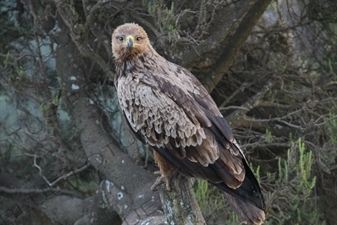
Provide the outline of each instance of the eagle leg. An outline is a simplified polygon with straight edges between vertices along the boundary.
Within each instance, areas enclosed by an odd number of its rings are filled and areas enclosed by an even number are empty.
[[[172,184],[173,180],[176,176],[177,173],[176,170],[173,169],[171,173],[169,174],[163,175],[161,171],[157,171],[153,173],[156,174],[162,175],[156,179],[155,183],[151,186],[151,190],[156,190],[158,186],[164,182],[165,182],[167,191],[171,191],[172,189]]]
[[[166,190],[171,191],[172,183],[177,174],[177,171],[166,162],[164,158],[162,158],[155,150],[154,153],[154,159],[157,164],[159,168],[159,171],[154,172],[154,174],[158,174],[162,176],[158,177],[154,184],[153,184],[151,188],[152,190],[156,190],[157,187],[164,182],[165,182],[166,186]]]

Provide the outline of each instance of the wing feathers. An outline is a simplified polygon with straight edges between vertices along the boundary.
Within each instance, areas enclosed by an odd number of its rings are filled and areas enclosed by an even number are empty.
[[[141,133],[152,146],[162,147],[170,142],[172,146],[176,148],[176,155],[179,159],[186,155],[188,159],[193,162],[197,162],[206,167],[210,164],[212,164],[220,157],[226,167],[228,172],[238,181],[242,181],[245,173],[242,164],[242,157],[238,150],[234,147],[230,140],[234,139],[230,129],[224,118],[204,108],[207,102],[197,99],[204,104],[200,106],[192,97],[182,93],[182,90],[174,92],[166,89],[166,93],[160,92],[158,88],[154,88],[145,82],[147,79],[134,80],[127,77],[120,79],[119,84],[125,86],[124,81],[135,90],[126,89],[120,89],[126,97],[119,101],[125,106],[125,114],[134,130]],[[194,147],[182,152],[179,147],[185,148],[190,146]],[[165,87],[169,86],[168,81],[159,81],[165,84]],[[179,93],[184,96],[179,98],[174,93]],[[180,106],[172,99],[179,99]],[[209,102],[210,106],[212,106],[214,102]],[[140,96],[146,96],[146,98],[138,97]],[[230,180],[229,185],[233,186]],[[202,93],[202,88],[198,93]],[[132,99],[137,99],[137,101],[132,101]],[[221,155],[219,150],[221,146]],[[171,137],[174,141],[170,141]],[[179,88],[176,85],[175,89]]]
[[[230,188],[234,189],[238,188],[241,184],[242,182],[240,181],[235,177],[233,175],[229,170],[225,164],[220,160],[217,161],[217,162],[210,166],[216,171],[216,172],[220,179],[221,180],[215,183],[220,183],[220,182],[224,184]]]
[[[213,164],[219,157],[220,154],[218,146],[214,136],[212,135],[208,129],[205,129],[205,137],[208,137],[199,145],[195,146],[195,148],[190,150],[192,155],[195,151],[204,159],[204,163],[200,163],[204,166],[208,166],[209,164]]]
[[[224,163],[229,170],[238,180],[242,181],[245,175],[245,172],[244,167],[242,163],[242,158],[233,156],[228,150],[222,150],[220,156],[221,161]]]

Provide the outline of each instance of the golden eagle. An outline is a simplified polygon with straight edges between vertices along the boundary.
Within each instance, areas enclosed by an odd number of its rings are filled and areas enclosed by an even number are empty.
[[[154,156],[160,170],[161,176],[159,181],[166,180],[172,175],[172,171],[177,171],[187,177],[192,177],[204,179],[218,188],[225,194],[241,219],[246,222],[256,224],[262,224],[265,218],[265,203],[258,182],[249,167],[243,153],[235,139],[228,124],[221,114],[212,98],[198,80],[186,69],[168,61],[157,53],[150,44],[147,34],[141,26],[133,23],[127,23],[116,28],[112,35],[112,49],[115,60],[116,72],[114,80],[118,95],[119,103],[129,125],[135,136],[145,144],[150,145],[154,150]],[[167,183],[167,188],[171,187]]]

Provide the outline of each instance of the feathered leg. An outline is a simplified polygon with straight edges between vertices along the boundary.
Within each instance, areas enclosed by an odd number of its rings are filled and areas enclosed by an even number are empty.
[[[158,166],[159,167],[159,171],[156,171],[155,174],[157,174],[161,175],[161,176],[157,178],[156,182],[152,185],[151,189],[154,190],[162,183],[165,182],[166,184],[166,189],[170,192],[173,180],[177,173],[176,169],[175,169],[166,162],[165,159],[160,156],[155,150],[154,152],[154,158],[155,162]]]

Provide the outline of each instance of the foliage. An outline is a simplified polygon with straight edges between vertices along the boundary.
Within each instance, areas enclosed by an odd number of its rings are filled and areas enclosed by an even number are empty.
[[[259,166],[254,173],[264,189],[265,196],[268,206],[266,214],[267,218],[265,224],[314,224],[326,224],[321,220],[316,198],[313,191],[316,184],[316,176],[312,174],[313,162],[313,158],[312,151],[307,151],[304,141],[300,138],[291,144],[292,148],[287,151],[287,156],[284,160],[279,156],[277,169],[274,173],[260,174]],[[208,220],[208,224],[217,224],[220,214],[221,216],[220,221],[225,219],[230,224],[239,224],[238,218],[233,215],[228,205],[224,204],[223,198],[217,189],[209,184],[205,181],[197,181],[195,193],[200,206],[205,216]]]
[[[219,218],[220,212],[219,210],[223,209],[226,205],[226,204],[223,200],[221,193],[214,186],[203,180],[196,180],[196,183],[194,187],[195,188],[195,192],[196,198],[198,202],[207,224],[211,224],[216,221],[221,221],[221,218]]]
[[[320,153],[318,156],[318,165],[324,172],[329,173],[337,168],[336,162],[336,158],[334,157],[337,153],[337,139],[335,134],[337,133],[337,120],[335,112],[330,112],[329,117],[325,118],[326,126],[325,124],[325,129],[328,140],[325,141],[324,146],[321,150],[320,148]]]
[[[177,16],[174,11],[174,2],[171,3],[171,6],[167,7],[163,0],[155,1],[151,1],[143,0],[143,2],[144,6],[148,7],[148,11],[151,15],[155,17],[157,22],[157,26],[160,28],[160,32],[165,34],[169,34],[170,38],[173,38],[177,40],[179,37],[178,31],[179,29],[176,22]]]
[[[313,192],[316,182],[316,177],[312,175],[313,159],[312,151],[307,151],[304,143],[300,137],[298,140],[292,143],[292,148],[287,151],[287,158],[285,159],[278,158],[278,169],[277,173],[267,173],[267,182],[273,185],[269,186],[276,188],[274,189],[268,190],[268,200],[272,203],[269,212],[272,219],[267,222],[271,224],[303,224],[301,223],[310,224],[316,224],[321,223],[317,209],[317,202]],[[311,215],[309,219],[307,215]],[[281,215],[278,214],[282,211]]]

